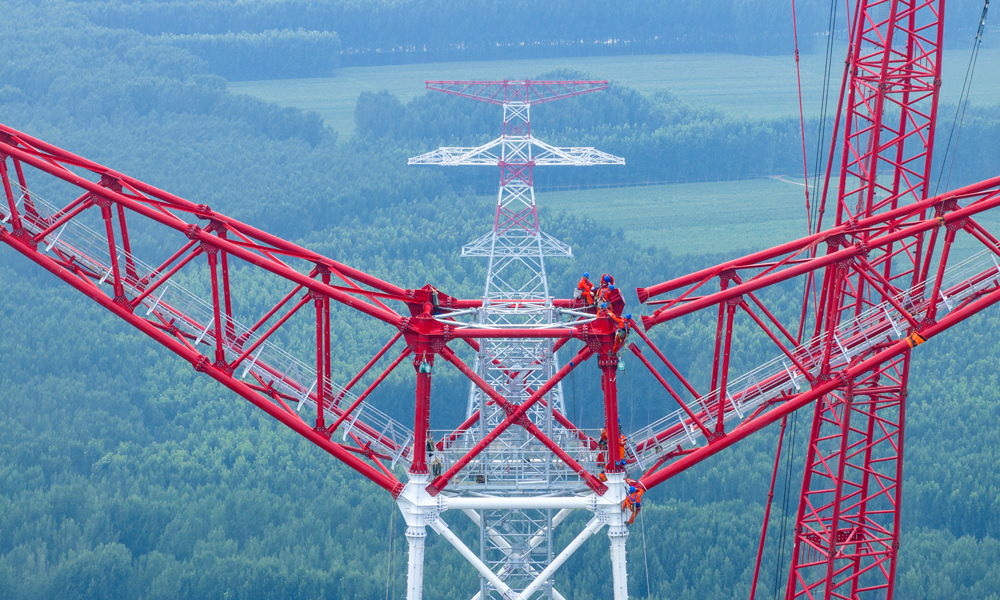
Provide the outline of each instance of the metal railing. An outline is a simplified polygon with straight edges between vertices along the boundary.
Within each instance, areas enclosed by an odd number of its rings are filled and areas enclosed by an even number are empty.
[[[725,423],[742,421],[761,405],[782,395],[797,392],[808,379],[789,357],[783,354],[728,383],[722,417]],[[907,335],[909,325],[904,315],[886,300],[843,324],[834,331],[830,363],[831,371],[847,366],[852,360],[880,343],[899,339]],[[642,469],[641,463],[681,447],[690,447],[706,442],[701,429],[682,408],[631,434],[630,439],[635,445],[637,462],[629,469]],[[1000,265],[991,250],[985,250],[946,269],[941,286],[941,298],[937,305],[938,316],[942,316],[969,297],[993,285],[1000,286]],[[789,352],[812,375],[818,375],[823,362],[823,348],[826,334],[822,333]],[[720,390],[716,389],[691,401],[688,406],[709,431],[713,431],[718,419]],[[929,281],[897,294],[893,300],[913,316],[923,313],[929,307],[930,299],[924,296],[934,281]]]
[[[164,283],[144,299],[136,311],[145,310],[146,318],[153,316],[186,335],[196,349],[215,348],[214,311],[212,305],[174,280]],[[241,380],[253,376],[282,395],[296,399],[296,411],[309,407],[316,412],[315,388],[317,381],[315,369],[270,341],[264,341],[239,367],[237,373]],[[39,248],[44,252],[57,251],[79,266],[102,276],[98,281],[99,285],[112,285],[113,279],[107,238],[74,219],[45,236]],[[400,461],[407,463],[411,457],[413,434],[410,430],[370,404],[364,403],[342,423],[344,441],[350,433],[363,442],[371,442],[376,450],[390,457],[393,465]],[[116,245],[117,259],[124,288],[131,298],[136,298],[163,276],[153,268]],[[226,321],[223,346],[227,361],[233,361],[260,340],[260,335],[232,318]],[[23,213],[22,218],[25,230],[37,236],[50,226],[58,212],[58,208],[31,192],[30,197],[38,215]],[[326,408],[327,419],[333,421],[343,414],[342,406],[352,404],[356,396],[330,380],[325,380],[334,397],[342,396],[339,406]],[[136,277],[125,276],[125,264],[134,264]],[[20,188],[22,202],[27,190]]]

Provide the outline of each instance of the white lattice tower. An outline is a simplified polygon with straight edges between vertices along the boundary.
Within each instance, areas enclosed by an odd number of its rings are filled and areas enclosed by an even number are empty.
[[[531,105],[607,88],[606,81],[498,81],[490,82],[427,82],[427,88],[503,106],[503,131],[500,137],[478,147],[446,147],[409,159],[410,165],[488,165],[500,167],[501,177],[492,229],[462,249],[462,256],[488,258],[488,267],[479,319],[481,325],[531,327],[553,324],[555,317],[545,269],[545,257],[572,257],[572,248],[540,229],[533,186],[533,167],[553,165],[583,166],[624,163],[624,159],[589,148],[558,148],[532,137],[530,117]],[[524,508],[467,512],[480,526],[480,559],[513,590],[519,593],[531,584],[553,559],[552,530],[569,512]],[[520,404],[559,369],[551,339],[482,339],[475,371],[512,404]],[[477,462],[482,491],[493,493],[530,490],[537,493],[583,491],[580,481],[555,476],[553,466],[557,459],[522,428],[508,430],[502,437],[503,456]],[[563,391],[560,384],[528,416],[550,437],[569,441],[572,437],[553,420],[553,410],[564,412]],[[482,410],[474,437],[481,438],[507,416],[500,407],[485,401],[483,392],[472,385],[467,410],[467,418]],[[549,582],[529,596],[537,598],[562,598]],[[504,597],[484,577],[480,597]]]

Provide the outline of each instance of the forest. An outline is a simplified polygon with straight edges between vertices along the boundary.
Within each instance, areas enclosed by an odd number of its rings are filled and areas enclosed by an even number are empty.
[[[572,3],[579,22],[557,20],[564,3],[482,4],[497,12],[488,32],[466,3],[435,2],[78,2],[7,1],[0,4],[0,122],[405,286],[434,285],[458,297],[480,293],[485,265],[457,254],[488,225],[496,174],[406,166],[406,158],[441,144],[475,144],[498,134],[496,108],[428,94],[406,103],[387,93],[365,94],[356,105],[356,136],[342,140],[315,115],[227,92],[226,79],[332,75],[343,65],[412,61],[377,49],[427,47],[428,57],[501,58],[524,41],[537,56],[605,51],[559,44],[579,38],[634,40],[644,51],[705,50],[788,52],[786,2],[681,2],[668,12],[662,2]],[[0,264],[0,599],[223,598],[364,599],[405,597],[405,529],[389,496],[85,299],[5,246]],[[909,393],[902,550],[897,597],[909,600],[1000,599],[1000,446],[999,315],[995,309],[920,348]],[[546,184],[741,177],[794,173],[801,167],[796,120],[738,119],[661,94],[651,97],[613,83],[608,91],[536,109],[539,136],[554,144],[590,145],[629,158],[627,167],[540,174]],[[647,494],[641,527],[628,540],[632,595],[658,599],[747,598],[777,437],[773,427]],[[550,285],[567,294],[582,270],[615,272],[626,290],[727,259],[715,254],[679,255],[631,241],[599,222],[543,208],[545,230],[574,246],[575,257],[550,263]],[[950,187],[1000,174],[1000,106],[973,106],[968,109]],[[790,423],[795,451],[786,506],[780,477],[758,598],[776,596],[789,556],[778,548],[778,531],[790,528],[810,414],[799,414]],[[428,537],[426,598],[473,597],[479,578],[446,542]],[[555,580],[581,600],[610,597],[607,541],[600,535],[572,559]],[[623,423],[663,414],[673,405],[629,362],[623,385]],[[334,366],[336,378],[350,377],[385,337],[385,331],[364,320],[351,320]],[[710,360],[704,352],[686,352],[711,326],[699,323],[657,334],[656,341],[689,372]],[[441,372],[431,399],[447,419],[464,410],[465,386],[454,373]],[[581,370],[572,382],[573,412],[595,414],[597,369]],[[374,401],[404,416],[413,383],[403,376],[391,378]],[[803,24],[823,31],[827,6],[802,2]],[[469,520],[448,513],[449,524],[467,540],[477,536]],[[556,547],[566,544],[585,517],[576,514],[558,532]],[[953,107],[943,107],[939,135],[947,138]],[[794,310],[799,291],[789,289],[778,310]],[[820,122],[808,122],[806,147],[813,148]],[[560,71],[511,77],[592,75]],[[159,241],[136,232],[144,244],[155,249]]]

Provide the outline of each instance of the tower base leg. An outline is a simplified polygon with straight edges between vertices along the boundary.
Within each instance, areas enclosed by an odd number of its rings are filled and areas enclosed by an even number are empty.
[[[628,600],[627,581],[626,556],[626,542],[628,535],[628,531],[624,524],[610,526],[608,533],[611,544],[610,552],[613,580],[614,600]]]
[[[626,542],[629,532],[625,522],[625,516],[621,506],[625,496],[624,483],[625,476],[623,473],[608,474],[608,485],[609,489],[604,498],[612,503],[612,507],[605,513],[609,527],[608,534],[610,542],[610,554],[613,584],[613,600],[628,600],[626,557]]]
[[[422,526],[409,526],[405,534],[408,542],[407,600],[421,600],[424,568],[424,554],[426,534],[426,528]]]

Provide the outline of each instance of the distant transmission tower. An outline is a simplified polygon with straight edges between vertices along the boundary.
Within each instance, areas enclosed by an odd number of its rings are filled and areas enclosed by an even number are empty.
[[[495,215],[491,230],[462,249],[462,256],[489,258],[482,307],[476,309],[480,326],[528,329],[551,326],[557,318],[545,271],[545,257],[572,257],[572,248],[541,230],[533,190],[533,167],[555,165],[624,165],[624,159],[590,148],[557,148],[532,137],[529,112],[532,105],[606,89],[607,81],[504,81],[429,81],[426,88],[503,106],[503,135],[479,147],[446,147],[409,159],[410,165],[491,165],[500,167],[500,183]],[[481,577],[481,590],[476,599],[518,597],[563,599],[548,577],[541,586],[537,578],[553,561],[552,531],[571,511],[513,506],[509,508],[466,512],[480,527],[480,559],[504,585],[496,586],[486,577]],[[568,477],[560,459],[524,428],[508,428],[500,438],[503,454],[480,461],[468,491],[496,495],[588,491],[578,477]],[[559,371],[553,338],[481,339],[474,370],[512,405],[520,405]],[[527,415],[545,434],[565,448],[580,444],[578,430],[565,427],[563,394],[560,382]],[[468,400],[467,421],[476,423],[460,440],[464,446],[478,443],[508,416],[508,412],[473,383]]]

